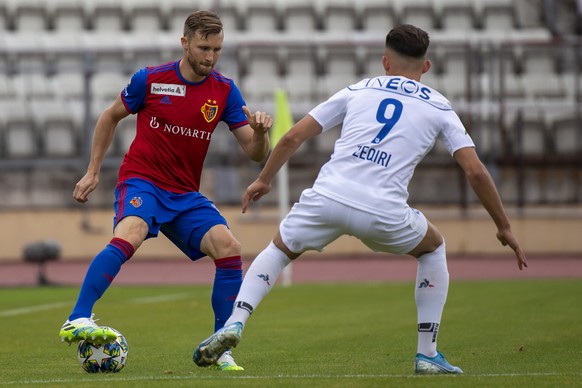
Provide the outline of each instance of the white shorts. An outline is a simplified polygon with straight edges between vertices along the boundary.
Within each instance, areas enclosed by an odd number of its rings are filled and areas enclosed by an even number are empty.
[[[395,254],[406,254],[415,248],[422,240],[427,233],[428,223],[424,215],[416,209],[409,208],[401,221],[395,221],[383,215],[379,215],[360,210],[346,205],[324,196],[311,189],[306,189],[302,194],[298,203],[294,205],[288,215],[281,223],[279,228],[283,243],[294,253],[301,253],[308,250],[322,251],[329,244],[342,235],[350,235],[356,237],[375,252],[385,252]]]

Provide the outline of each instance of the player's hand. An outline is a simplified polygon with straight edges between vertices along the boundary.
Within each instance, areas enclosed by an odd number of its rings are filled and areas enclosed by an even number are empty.
[[[260,112],[258,111],[253,114],[250,111],[245,105],[242,108],[246,116],[250,126],[254,131],[259,131],[263,133],[267,132],[272,126],[273,122],[272,117],[265,112]]]
[[[521,249],[517,239],[510,230],[499,230],[497,233],[497,237],[500,242],[505,246],[509,245],[514,251],[519,269],[521,270],[525,267],[528,267],[527,261],[524,253]]]
[[[77,202],[84,203],[88,201],[88,195],[98,186],[99,182],[99,175],[92,172],[87,172],[75,186],[73,193],[73,197]]]
[[[258,179],[249,185],[243,197],[242,202],[242,213],[245,213],[249,205],[250,201],[257,201],[261,198],[271,190],[271,185],[262,181]]]

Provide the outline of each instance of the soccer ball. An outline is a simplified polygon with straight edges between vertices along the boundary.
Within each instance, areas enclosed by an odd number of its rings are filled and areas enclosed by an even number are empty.
[[[117,339],[113,342],[101,345],[97,345],[85,340],[80,341],[78,345],[77,354],[79,362],[84,370],[89,373],[105,373],[118,372],[124,368],[127,359],[128,349],[128,345],[126,340],[120,332],[112,328],[109,328],[118,334]]]

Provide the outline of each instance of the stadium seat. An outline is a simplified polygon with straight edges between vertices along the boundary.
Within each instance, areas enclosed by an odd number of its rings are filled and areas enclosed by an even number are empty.
[[[437,21],[437,17],[431,0],[399,0],[394,2],[395,7],[399,15],[399,21],[403,24],[411,24],[428,31],[435,29],[438,25]]]
[[[486,30],[491,30],[506,31],[518,28],[518,20],[513,1],[509,0],[499,0],[485,1],[475,0],[475,11],[477,15],[477,19],[481,21],[481,27]]]
[[[28,31],[33,32],[46,31],[49,26],[49,16],[44,2],[39,0],[8,0],[8,7],[12,8],[11,15],[14,30],[23,32]]]
[[[219,189],[214,190],[214,194],[213,199],[219,203],[234,204],[238,204],[240,201],[240,189],[241,185],[240,180],[241,180],[239,171],[231,165],[223,166],[220,165],[213,168],[214,182],[215,187]]]
[[[9,72],[41,72],[46,70],[46,57],[47,53],[42,49],[41,39],[37,33],[27,32],[15,32],[6,34],[2,37],[6,54],[7,67]]]
[[[544,178],[544,173],[540,174],[540,171],[536,169],[524,169],[522,172],[522,178],[516,177],[516,182],[523,181],[523,203],[542,203],[544,200]]]
[[[531,98],[564,98],[566,95],[566,88],[561,77],[557,72],[557,54],[551,46],[529,46],[524,49],[522,59],[522,77],[526,90],[526,94]]]
[[[234,155],[238,155],[239,145],[232,133],[224,122],[221,122],[212,134],[212,139],[206,161],[215,164],[223,164],[232,162]]]
[[[384,49],[382,44],[377,47],[369,47],[365,48],[362,57],[362,78],[369,78],[374,77],[386,74],[382,64],[382,58],[384,54]]]
[[[582,153],[582,135],[581,131],[582,125],[582,114],[578,117],[575,110],[573,110],[570,115],[557,118],[553,121],[551,130],[552,136],[555,142],[555,150],[558,155],[575,155],[580,156]]]
[[[44,34],[40,37],[42,50],[46,53],[45,63],[47,72],[78,72],[83,70],[90,63],[86,63],[86,61],[84,49],[88,48],[83,43],[82,32],[80,31],[73,33],[62,30],[57,31]]]
[[[10,22],[10,18],[8,9],[4,3],[0,3],[0,31],[3,32],[9,30],[11,27]]]
[[[157,0],[123,0],[127,17],[127,26],[130,31],[147,32],[151,32],[153,33],[167,29],[167,19],[166,8]]]
[[[470,132],[470,134],[476,146],[477,151],[486,164],[500,154],[502,147],[501,137],[502,129],[499,125],[499,120],[497,115],[482,113],[484,114],[472,115],[471,118],[471,125],[466,125],[466,127]]]
[[[499,62],[495,61],[490,65],[496,68],[500,65],[499,74],[502,79],[501,84],[497,83],[494,85],[491,91],[491,97],[495,99],[502,97],[508,99],[521,100],[526,98],[525,88],[521,74],[520,67],[520,61],[516,58],[513,50],[502,50]],[[482,72],[481,77],[491,78],[491,72]],[[490,81],[484,82],[487,87],[490,85]],[[499,89],[503,86],[503,90]]]
[[[54,74],[49,80],[52,89],[57,98],[63,100],[67,100],[71,99],[80,100],[84,99],[85,95],[85,73],[79,71],[75,72],[71,71],[62,71]]]
[[[110,154],[121,156],[125,155],[129,148],[135,137],[136,131],[136,127],[137,115],[131,115],[121,120],[117,127],[113,146],[110,149]]]
[[[14,95],[14,86],[12,80],[12,76],[8,75],[3,72],[0,72],[0,100],[2,100],[9,97]]]
[[[79,129],[74,127],[74,120],[68,111],[63,101],[57,98],[32,98],[30,107],[35,114],[33,117],[36,127],[41,135],[42,154],[49,157],[56,156],[71,157],[80,154],[80,148],[78,140]]]
[[[502,166],[502,167],[495,169],[495,182],[500,195],[503,199],[504,203],[509,204],[516,204],[518,195],[517,194],[517,187],[516,170],[511,167]]]
[[[436,12],[440,27],[445,30],[453,30],[470,31],[476,28],[477,25],[472,0],[439,0],[434,3],[435,7],[437,7]]]
[[[161,44],[160,35],[159,31],[153,30],[149,31],[143,30],[145,31],[131,31],[125,35],[129,43],[132,47],[132,51],[127,53],[127,69],[131,72],[137,71],[140,68],[147,66],[154,66],[168,61],[169,54],[168,51],[160,48]],[[178,35],[176,35],[173,42],[176,49],[181,49]]]
[[[469,72],[471,56],[467,54],[468,47],[463,50],[453,48],[453,49],[444,48],[441,57],[443,72],[441,76],[441,86],[446,97],[452,100],[467,98],[467,93],[471,92],[468,88],[468,82],[472,74]]]
[[[506,115],[507,122],[506,126],[510,133],[513,134],[514,151],[521,155],[528,156],[541,156],[548,152],[549,144],[549,133],[547,129],[544,113],[538,106],[528,109],[523,107],[517,111],[511,112]]]
[[[102,106],[100,105],[98,110],[93,113],[92,108],[95,104],[90,104],[88,108],[85,103],[85,99],[61,99],[67,110],[73,123],[74,128],[78,128],[80,132],[80,138],[83,140],[80,142],[85,142],[87,138],[91,138],[85,134],[87,122],[90,127],[91,132],[93,130],[93,126],[95,122],[91,121],[96,117],[93,117],[102,113]],[[89,114],[89,117],[86,121],[86,115]],[[88,113],[86,109],[90,110]]]
[[[361,8],[361,27],[364,32],[377,33],[381,34],[385,36],[388,32],[398,24],[398,19],[394,8],[384,0],[364,0],[359,3]]]
[[[359,19],[356,7],[353,1],[349,0],[320,0],[319,4],[321,17],[322,27],[323,30],[330,30],[347,32],[359,29]]]
[[[25,100],[11,96],[9,99],[3,99],[0,103],[0,111],[2,115],[4,124],[4,142],[5,152],[7,156],[16,158],[37,156],[40,150],[40,144],[38,135],[33,122],[29,107]]]
[[[125,14],[122,2],[115,0],[98,0],[100,1],[86,3],[85,11],[90,29],[98,31],[108,32],[120,32],[126,30],[126,21]]]
[[[536,6],[531,6],[534,4],[529,0],[514,0],[513,2],[517,19],[516,22],[519,27],[525,30],[545,28],[542,14],[543,8],[540,3],[536,3]]]
[[[320,28],[320,20],[319,15],[315,6],[311,0],[298,0],[291,2],[286,2],[282,4],[283,26],[285,31],[289,34],[297,35],[312,34]]]
[[[319,91],[318,82],[318,74],[317,57],[315,51],[308,48],[306,49],[289,49],[284,58],[285,70],[284,80],[288,94],[290,100],[301,101],[312,101],[316,100]]]
[[[244,21],[244,26],[247,31],[251,32],[266,33],[278,31],[280,28],[280,17],[278,7],[270,0],[265,0],[261,1],[253,0],[243,12],[242,18]]]
[[[105,72],[95,72],[90,80],[90,85],[92,93],[95,97],[100,98],[109,99],[111,103],[118,97],[129,81],[130,77],[118,71],[109,71]]]
[[[340,47],[329,47],[323,55],[324,73],[321,80],[322,86],[321,94],[325,98],[350,85],[362,80],[359,60],[358,56],[354,48]]]
[[[283,86],[281,78],[282,72],[282,61],[280,52],[276,49],[264,47],[247,47],[240,50],[239,55],[239,63],[245,65],[241,71],[242,77],[240,81],[240,85],[243,96],[248,102],[258,103],[265,100],[272,101],[275,89]]]
[[[87,28],[87,23],[84,6],[82,0],[51,0],[49,3],[51,18],[51,24],[53,29],[58,32],[62,32],[70,34],[76,31],[81,32]]]
[[[409,188],[410,196],[409,200],[413,203],[459,203],[461,190],[456,189],[459,181],[459,174],[456,168],[449,168],[441,166],[432,167],[426,162],[423,167],[416,170],[414,174],[414,179],[411,180]],[[428,153],[427,158],[432,157],[432,153]]]
[[[569,203],[575,200],[577,189],[576,187],[579,183],[575,181],[576,169],[572,168],[564,168],[560,166],[558,167],[546,168],[542,168],[537,177],[541,184],[541,195],[540,202],[544,204]]]
[[[421,83],[444,94],[447,93],[443,89],[441,79],[442,74],[437,72],[437,70],[431,68],[428,72],[423,74],[421,78]]]
[[[54,97],[54,91],[45,73],[29,73],[17,73],[12,76],[13,95],[15,95],[24,100],[34,97]]]
[[[106,31],[96,30],[83,34],[82,39],[82,44],[86,49],[89,56],[89,63],[94,70],[98,72],[127,71],[131,63],[131,50],[132,42],[128,41],[129,37],[127,33],[120,34],[114,31]]]

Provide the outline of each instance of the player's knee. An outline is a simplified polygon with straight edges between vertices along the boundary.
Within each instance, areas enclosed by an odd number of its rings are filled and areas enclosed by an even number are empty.
[[[240,242],[234,238],[229,238],[223,245],[222,243],[220,249],[219,247],[218,257],[222,257],[239,256],[241,255],[242,247]]]

